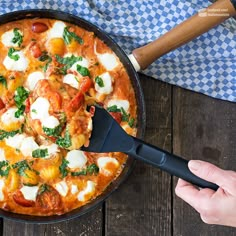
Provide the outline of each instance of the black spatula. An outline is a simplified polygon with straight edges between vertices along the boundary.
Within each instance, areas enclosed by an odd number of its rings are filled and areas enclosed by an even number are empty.
[[[85,151],[101,153],[108,152],[122,152],[127,154],[135,158],[150,164],[163,170],[167,172],[172,175],[176,176],[202,188],[209,188],[215,190],[219,187],[215,184],[204,180],[196,176],[189,170],[188,165],[188,161],[152,145],[148,144],[141,140],[137,138],[131,136],[126,133],[122,128],[105,109],[95,105],[95,113],[93,119],[93,129],[89,145],[88,147],[82,147],[81,150]]]

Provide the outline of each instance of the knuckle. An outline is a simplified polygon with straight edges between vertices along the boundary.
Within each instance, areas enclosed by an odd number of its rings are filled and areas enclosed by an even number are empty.
[[[207,178],[208,178],[215,175],[216,169],[217,168],[213,168],[215,167],[211,165],[207,165],[206,168],[202,169],[202,174]]]

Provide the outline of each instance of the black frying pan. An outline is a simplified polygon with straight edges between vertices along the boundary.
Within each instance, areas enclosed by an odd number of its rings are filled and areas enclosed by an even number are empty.
[[[67,13],[51,10],[24,10],[10,13],[0,16],[0,20],[1,24],[3,24],[11,21],[15,21],[28,18],[51,18],[69,22],[79,26],[89,31],[94,32],[96,36],[106,43],[116,54],[119,58],[125,67],[127,71],[135,91],[135,95],[137,103],[138,111],[138,119],[137,117],[138,128],[137,137],[143,137],[144,133],[145,123],[146,119],[145,112],[144,98],[141,86],[139,80],[138,75],[134,69],[131,63],[126,55],[118,45],[107,35],[98,28],[90,23],[80,18]],[[84,206],[62,215],[48,216],[43,217],[41,216],[32,216],[13,213],[4,211],[0,209],[0,216],[14,220],[19,221],[30,223],[53,223],[70,219],[80,216],[93,209],[105,200],[112,192],[118,188],[120,184],[124,181],[130,172],[135,162],[133,158],[128,158],[125,166],[122,172],[116,180],[111,183],[105,192],[104,192],[94,200]]]
[[[196,15],[181,24],[169,32],[153,42],[143,47],[134,50],[132,54],[128,58],[120,47],[106,34],[97,27],[86,21],[80,18],[67,13],[51,10],[27,10],[8,13],[0,16],[0,20],[1,24],[28,18],[51,18],[69,22],[80,26],[89,31],[92,31],[114,51],[125,67],[129,76],[135,91],[138,110],[138,131],[137,136],[141,138],[143,137],[146,119],[145,112],[145,107],[143,94],[136,70],[144,69],[159,57],[176,48],[207,31],[214,26],[220,23],[231,16],[235,15],[236,0],[219,0],[208,8],[215,9],[228,9],[228,16],[208,17],[200,17]],[[134,164],[134,159],[128,158],[127,162],[122,172],[116,180],[111,183],[104,193],[86,205],[65,214],[58,216],[45,216],[47,217],[23,215],[0,210],[0,215],[3,217],[18,221],[21,221],[29,223],[53,223],[78,217],[93,209],[106,199],[113,191],[117,189],[127,176],[131,170]]]

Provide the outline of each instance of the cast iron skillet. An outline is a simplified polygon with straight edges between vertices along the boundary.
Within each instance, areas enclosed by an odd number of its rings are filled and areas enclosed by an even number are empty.
[[[138,131],[137,136],[143,138],[146,119],[144,97],[136,70],[144,69],[159,57],[180,46],[205,32],[214,26],[220,23],[231,16],[235,15],[235,0],[219,0],[208,8],[211,9],[228,9],[228,15],[213,17],[201,17],[197,14],[173,29],[150,44],[134,50],[132,54],[127,57],[121,48],[107,35],[94,25],[80,18],[64,12],[45,9],[39,10],[26,10],[9,13],[0,16],[1,25],[7,22],[30,18],[49,18],[61,20],[75,24],[89,31],[92,31],[113,50],[120,59],[126,69],[134,88],[138,111]],[[113,181],[105,191],[99,196],[86,205],[72,211],[59,216],[35,216],[23,215],[4,211],[0,209],[0,215],[5,218],[30,223],[53,223],[70,219],[80,216],[95,208],[102,202],[115,190],[116,190],[129,174],[134,164],[134,159],[128,158],[127,162],[122,172],[117,179]]]
[[[31,18],[49,18],[56,19],[72,23],[81,27],[87,30],[95,33],[95,35],[103,41],[114,51],[121,61],[126,69],[130,79],[133,87],[135,91],[135,96],[137,104],[138,111],[137,112],[138,115],[137,120],[138,125],[137,136],[141,138],[144,134],[145,125],[146,121],[146,116],[145,109],[144,98],[141,86],[139,81],[138,76],[125,53],[122,50],[112,39],[98,28],[90,23],[80,18],[67,13],[58,11],[50,10],[24,10],[10,13],[0,16],[0,20],[1,24],[3,24],[12,21]],[[113,181],[103,193],[94,200],[84,206],[77,209],[71,211],[62,215],[48,216],[34,216],[18,214],[5,211],[0,209],[0,216],[14,220],[19,221],[30,223],[53,223],[70,219],[80,216],[93,209],[106,199],[112,192],[118,188],[120,184],[124,181],[130,172],[135,162],[133,158],[128,158],[123,170],[116,180]]]

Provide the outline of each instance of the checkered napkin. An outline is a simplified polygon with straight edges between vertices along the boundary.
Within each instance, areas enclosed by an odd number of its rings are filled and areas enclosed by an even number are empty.
[[[0,0],[0,14],[17,10],[39,8],[45,8],[65,11],[81,17],[93,23],[101,28],[111,36],[124,50],[128,55],[133,49],[152,41],[200,10],[208,6],[210,2],[203,0],[105,0],[33,0]],[[157,79],[176,85],[217,98],[236,102],[236,20],[230,19],[184,46],[171,52],[159,59],[145,70],[144,73]]]

